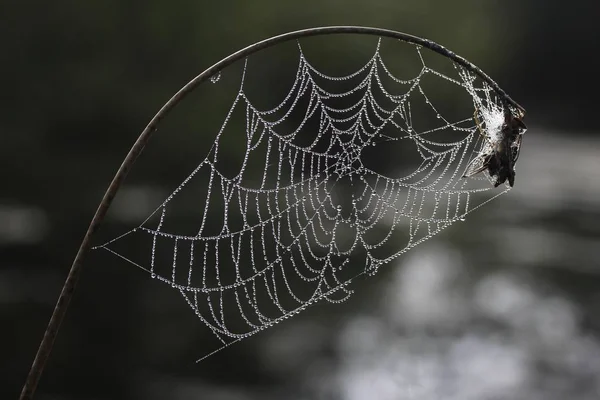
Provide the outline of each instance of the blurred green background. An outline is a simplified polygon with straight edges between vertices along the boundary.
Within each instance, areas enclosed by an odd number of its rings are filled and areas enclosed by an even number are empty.
[[[600,261],[600,184],[597,125],[593,120],[598,104],[598,6],[592,1],[423,1],[221,1],[26,1],[0,3],[0,40],[3,56],[0,65],[0,179],[0,398],[15,398],[19,393],[75,252],[103,193],[133,141],[162,104],[191,78],[227,55],[254,42],[284,32],[321,25],[361,25],[393,29],[434,40],[478,65],[527,110],[527,131],[514,190],[388,266],[378,276],[360,283],[353,298],[342,305],[318,305],[296,318],[235,345],[197,365],[193,361],[206,351],[206,332],[181,299],[135,268],[102,252],[89,253],[78,289],[38,389],[37,399],[516,399],[592,399],[600,397]],[[128,182],[145,185],[144,200],[156,206],[194,164],[195,143],[183,129],[168,137],[159,131]],[[137,196],[118,204],[102,235],[104,240],[135,226],[146,216],[135,214]],[[226,102],[214,86],[204,94]],[[207,119],[202,108],[185,118]],[[174,127],[187,125],[173,116]],[[353,47],[345,49],[351,59]]]

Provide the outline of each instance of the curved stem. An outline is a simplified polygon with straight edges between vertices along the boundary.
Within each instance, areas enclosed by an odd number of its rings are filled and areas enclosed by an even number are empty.
[[[306,29],[287,33],[258,42],[238,51],[223,59],[204,71],[189,82],[172,97],[158,112],[152,119],[140,135],[125,158],[104,195],[83,239],[64,284],[50,320],[19,398],[23,400],[32,398],[53,346],[55,339],[76,287],[82,266],[83,258],[91,246],[91,238],[101,224],[114,198],[126,176],[160,122],[185,96],[211,77],[233,63],[261,50],[286,41],[312,36],[343,33],[352,34],[362,34],[393,38],[422,46],[449,58],[475,74],[485,81],[503,98],[511,104],[524,112],[524,108],[509,97],[493,80],[477,67],[468,61],[440,45],[432,41],[407,34],[390,30],[376,28],[355,26],[333,26]]]

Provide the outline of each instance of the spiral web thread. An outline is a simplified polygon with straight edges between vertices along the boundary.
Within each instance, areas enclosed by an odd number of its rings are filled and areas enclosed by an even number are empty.
[[[418,45],[412,45],[423,67],[416,76],[403,81],[392,74],[380,54],[380,40],[372,57],[357,72],[344,76],[328,76],[311,65],[299,45],[299,61],[295,79],[287,96],[274,108],[262,110],[255,107],[243,87],[249,59],[245,61],[239,90],[208,154],[192,172],[144,222],[136,228],[96,248],[104,249],[139,267],[179,292],[197,316],[220,341],[221,347],[201,359],[294,315],[322,299],[333,303],[345,301],[354,291],[348,286],[357,276],[374,274],[379,268],[457,221],[462,221],[467,214],[508,190],[493,190],[485,177],[461,178],[468,162],[486,146],[473,120],[472,112],[476,107],[489,125],[502,114],[501,102],[491,88],[458,65],[454,65],[455,78],[427,67]],[[473,108],[459,120],[446,119],[430,101],[421,84],[425,78],[442,80],[458,87],[472,99]],[[420,160],[417,166],[396,173],[382,172],[368,165],[367,150],[396,143],[415,152]],[[195,180],[204,198],[194,198],[193,217],[197,228],[191,233],[176,233],[177,225],[167,226],[170,215],[178,211],[171,205]],[[232,171],[231,163],[221,161],[223,149],[232,138],[228,130],[234,115],[242,115],[244,133],[237,132],[235,141],[245,141],[245,150]],[[149,250],[149,262],[137,262],[114,249],[115,243],[133,235],[138,236]],[[412,115],[417,103],[430,112],[435,126],[419,130]],[[342,84],[337,91],[328,87]]]

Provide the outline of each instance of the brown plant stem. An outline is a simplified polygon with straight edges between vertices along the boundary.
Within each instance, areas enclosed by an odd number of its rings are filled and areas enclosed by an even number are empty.
[[[482,71],[470,62],[432,41],[407,34],[390,30],[376,28],[355,26],[332,26],[330,27],[319,27],[286,33],[258,42],[236,52],[218,62],[194,78],[175,94],[156,114],[140,135],[125,158],[104,195],[84,237],[68,274],[30,370],[20,396],[20,400],[27,400],[32,399],[50,353],[62,321],[65,315],[74,292],[80,275],[84,257],[90,248],[92,237],[102,223],[111,204],[129,171],[149,140],[159,123],[184,97],[198,86],[231,64],[261,50],[289,40],[295,40],[305,37],[332,34],[361,34],[392,38],[419,45],[438,53],[452,60],[478,76],[489,84],[503,99],[524,112],[523,108],[506,94],[495,82]]]

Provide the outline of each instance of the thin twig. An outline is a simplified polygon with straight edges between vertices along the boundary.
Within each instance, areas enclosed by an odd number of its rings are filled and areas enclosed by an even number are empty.
[[[263,49],[280,43],[305,37],[321,35],[346,33],[351,34],[363,34],[396,39],[422,46],[449,58],[477,75],[485,81],[504,99],[524,112],[524,108],[513,100],[489,77],[482,71],[470,62],[432,41],[407,34],[390,30],[369,27],[349,26],[332,26],[330,27],[318,27],[287,33],[258,42],[234,53],[218,62],[194,78],[181,89],[160,109],[140,135],[132,147],[121,165],[104,195],[92,220],[80,246],[64,284],[57,302],[20,396],[20,400],[27,400],[32,399],[59,329],[77,285],[82,266],[83,258],[91,246],[91,238],[101,224],[109,208],[123,181],[136,160],[143,150],[160,121],[189,93],[202,83],[218,73],[229,65]]]

